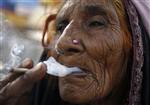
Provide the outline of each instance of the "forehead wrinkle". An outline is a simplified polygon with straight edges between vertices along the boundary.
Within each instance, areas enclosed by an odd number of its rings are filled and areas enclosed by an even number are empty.
[[[112,0],[94,0],[90,1],[92,0],[86,0],[88,1],[85,3],[82,3],[82,5],[83,9],[87,11],[87,13],[94,15],[95,14],[96,16],[98,12],[100,15],[105,15],[112,14],[112,12],[114,8],[113,7]],[[89,3],[87,2],[89,1]],[[83,2],[84,0],[83,1],[81,0]]]
[[[115,23],[117,19],[118,21],[118,16],[116,12],[116,10],[112,2],[112,0],[95,0],[91,1],[91,0],[87,0],[86,4],[85,2],[83,3],[84,0],[83,0],[81,4],[81,7],[83,12],[81,14],[83,13],[85,16],[90,16],[101,15],[107,18],[110,24],[111,23],[114,21]],[[85,15],[84,12],[84,11],[86,11]],[[89,3],[87,2],[89,1]]]
[[[67,0],[64,5],[59,12],[57,16],[58,16],[58,20],[67,19],[71,20],[76,17],[78,19],[83,16],[83,17],[87,16],[102,15],[109,17],[111,16],[112,17],[116,16],[114,15],[116,14],[112,14],[115,12],[111,12],[115,10],[113,7],[112,2],[109,2],[112,0],[100,0],[102,1],[92,0],[93,1],[89,0]]]
[[[107,14],[107,10],[104,6],[100,5],[87,5],[83,7],[81,11],[87,15],[93,16],[96,15],[106,15]]]

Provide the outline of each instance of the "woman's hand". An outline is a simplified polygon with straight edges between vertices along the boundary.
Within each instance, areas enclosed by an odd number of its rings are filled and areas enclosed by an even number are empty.
[[[23,73],[17,73],[16,74],[15,69],[11,72],[4,78],[0,80],[0,105],[17,105],[15,104],[19,101],[20,97],[21,97],[27,93],[29,93],[30,92],[32,88],[34,83],[42,79],[46,73],[46,69],[44,65],[41,63],[37,64],[34,68],[33,65],[33,63],[31,59],[28,59],[24,60],[20,66],[20,68],[22,68],[27,72]]]

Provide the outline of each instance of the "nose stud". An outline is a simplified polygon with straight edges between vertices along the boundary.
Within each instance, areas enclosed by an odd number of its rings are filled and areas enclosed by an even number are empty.
[[[74,44],[79,44],[79,40],[73,39],[72,42]]]

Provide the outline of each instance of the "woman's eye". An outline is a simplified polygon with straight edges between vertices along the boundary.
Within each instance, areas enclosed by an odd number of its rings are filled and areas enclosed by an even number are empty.
[[[89,27],[101,27],[105,26],[105,22],[103,21],[92,21],[89,23]]]
[[[59,26],[57,26],[57,31],[62,33],[66,26],[65,24],[59,24]]]
[[[62,33],[68,24],[69,23],[65,21],[60,23],[57,25],[57,32],[58,32]]]

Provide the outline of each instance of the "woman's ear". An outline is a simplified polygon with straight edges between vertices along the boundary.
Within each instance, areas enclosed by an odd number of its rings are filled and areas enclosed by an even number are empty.
[[[48,17],[45,22],[44,30],[43,31],[42,42],[42,46],[46,48],[46,46],[47,48],[53,38],[55,33],[55,26],[56,14],[55,14],[48,16]]]
[[[55,23],[56,25],[56,20],[53,20],[49,23],[47,31],[45,38],[45,43],[47,46],[51,46],[55,36],[56,32],[56,28]]]

